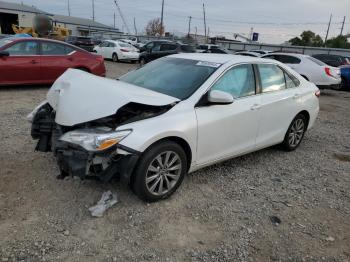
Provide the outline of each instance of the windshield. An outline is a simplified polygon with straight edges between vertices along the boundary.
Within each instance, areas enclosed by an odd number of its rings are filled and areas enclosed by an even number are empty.
[[[177,98],[183,100],[191,96],[221,64],[178,58],[162,58],[152,62],[137,70],[129,73],[121,77],[119,80],[132,84]]]
[[[12,42],[14,42],[8,38],[2,38],[4,39],[0,39],[0,48]]]

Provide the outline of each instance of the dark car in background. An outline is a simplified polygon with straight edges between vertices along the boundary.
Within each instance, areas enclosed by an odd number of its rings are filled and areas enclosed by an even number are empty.
[[[94,47],[95,43],[94,39],[90,37],[74,36],[68,36],[65,40],[65,42],[81,48],[87,51],[92,52]]]
[[[42,84],[51,84],[69,68],[73,68],[83,70],[99,76],[105,76],[105,69],[103,57],[86,51],[74,46],[60,41],[38,38],[14,38],[8,38],[0,39],[0,85]]]
[[[316,54],[311,56],[323,62],[328,65],[335,67],[338,67],[344,65],[350,65],[350,59],[344,56],[339,55],[327,54]]]
[[[193,53],[195,52],[195,48],[190,45],[185,44],[181,44],[169,41],[151,41],[153,42],[149,42],[142,47],[140,49],[140,53],[141,52],[139,61],[140,61],[141,66],[149,62],[162,57],[174,54],[183,53]]]
[[[341,83],[341,90],[343,90],[350,91],[350,65],[346,65],[344,66],[340,66],[342,82]]]

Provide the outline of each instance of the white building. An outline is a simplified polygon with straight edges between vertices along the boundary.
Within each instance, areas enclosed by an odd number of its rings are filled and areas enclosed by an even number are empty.
[[[12,23],[21,27],[32,27],[34,17],[38,14],[44,14],[49,16],[53,21],[53,25],[60,25],[65,27],[69,29],[71,35],[80,36],[92,35],[107,36],[117,36],[122,33],[117,29],[89,19],[74,17],[70,16],[56,15],[43,11],[35,7],[22,4],[12,3],[0,1],[0,34],[14,34],[12,27]]]

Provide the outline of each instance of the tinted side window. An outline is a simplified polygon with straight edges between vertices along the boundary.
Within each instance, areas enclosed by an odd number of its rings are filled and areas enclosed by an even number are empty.
[[[42,42],[41,46],[42,50],[42,55],[66,55],[73,51],[73,49],[64,45],[56,43]]]
[[[286,87],[284,73],[278,66],[270,64],[259,64],[258,67],[260,75],[261,80],[262,90],[263,93],[276,91],[285,89]]]
[[[160,51],[168,51],[175,50],[177,47],[177,45],[169,44],[162,44],[160,47]]]
[[[301,60],[299,58],[291,56],[283,55],[278,55],[277,57],[276,55],[276,60],[277,60],[283,63],[290,64],[300,64],[301,62]]]
[[[217,90],[224,91],[231,94],[235,98],[243,97],[255,94],[255,80],[254,73],[252,65],[240,65],[233,68],[228,71],[216,82],[212,88],[212,90]]]
[[[108,46],[108,42],[102,42],[100,45],[100,47],[107,47]]]
[[[24,56],[37,55],[38,53],[38,42],[34,41],[24,41],[15,44],[7,48],[6,51],[9,52],[10,55],[15,56]]]

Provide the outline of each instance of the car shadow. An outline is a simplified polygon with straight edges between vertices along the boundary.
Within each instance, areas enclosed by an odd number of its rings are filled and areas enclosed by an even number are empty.
[[[10,92],[15,91],[13,92],[22,91],[41,90],[49,89],[52,86],[48,85],[12,85],[10,86],[0,86],[0,92]]]

